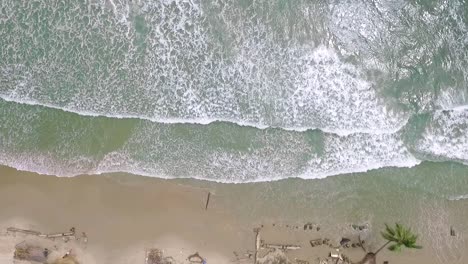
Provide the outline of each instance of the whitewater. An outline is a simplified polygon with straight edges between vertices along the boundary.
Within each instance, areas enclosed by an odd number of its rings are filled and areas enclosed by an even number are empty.
[[[157,1],[21,1],[5,0],[0,6],[0,163],[23,170],[59,176],[121,172],[164,178],[195,178],[213,181],[238,183],[277,180],[295,177],[311,179],[388,167],[412,167],[424,161],[468,163],[468,61],[467,4],[460,0],[426,5],[402,1],[308,1],[189,1],[179,0]]]

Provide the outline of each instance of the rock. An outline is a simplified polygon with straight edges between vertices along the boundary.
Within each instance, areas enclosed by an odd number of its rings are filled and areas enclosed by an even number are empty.
[[[362,231],[368,229],[368,225],[366,224],[362,225],[358,225],[354,224],[353,223],[352,228],[357,231]]]
[[[322,239],[317,239],[313,240],[310,240],[310,243],[312,247],[319,246],[323,244],[323,243]]]
[[[348,245],[348,244],[351,240],[347,238],[342,238],[341,242],[340,240],[340,245],[344,247],[344,246]]]
[[[306,223],[304,226],[304,230],[312,230],[313,228],[313,224],[309,222],[310,223]]]

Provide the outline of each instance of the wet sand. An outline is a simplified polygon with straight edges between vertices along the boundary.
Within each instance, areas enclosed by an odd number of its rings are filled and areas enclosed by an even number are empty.
[[[76,248],[82,263],[144,263],[144,254],[146,249],[154,247],[159,248],[182,263],[189,263],[185,260],[191,254],[198,252],[207,259],[207,263],[236,263],[236,253],[239,259],[252,263],[252,258],[246,260],[246,253],[255,251],[255,235],[253,231],[254,227],[262,227],[261,236],[265,243],[299,245],[301,249],[288,251],[287,255],[293,263],[297,259],[316,263],[317,258],[323,258],[335,249],[328,246],[311,247],[309,241],[314,239],[331,237],[333,246],[337,246],[337,233],[331,234],[325,223],[318,223],[326,227],[319,230],[304,230],[304,226],[298,223],[285,224],[281,219],[276,220],[262,214],[250,213],[247,217],[236,209],[228,205],[234,202],[226,192],[233,191],[243,187],[238,185],[224,186],[222,196],[214,191],[207,210],[205,210],[207,194],[212,191],[213,184],[208,184],[206,188],[194,187],[201,184],[189,185],[186,181],[166,180],[142,177],[128,181],[119,180],[125,178],[108,175],[81,176],[70,178],[60,178],[19,171],[5,167],[0,168],[0,232],[4,233],[8,226],[13,226],[36,230],[47,233],[68,231],[72,226],[76,228],[78,233],[86,232],[89,240],[85,247],[71,243],[63,245],[63,249]],[[386,259],[392,263],[439,263],[428,248],[418,251],[405,251],[400,254],[382,252],[377,259],[381,262]],[[24,237],[3,236],[0,240],[0,260],[11,258],[14,245]],[[341,251],[357,262],[364,254],[362,249],[350,247]],[[345,232],[341,228],[338,234],[355,239],[357,234],[350,229]],[[365,245],[370,249],[375,249],[378,243]]]

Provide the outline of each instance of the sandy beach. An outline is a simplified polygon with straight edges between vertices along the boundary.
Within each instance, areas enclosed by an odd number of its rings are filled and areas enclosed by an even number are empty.
[[[70,178],[60,178],[17,171],[10,168],[2,167],[0,173],[1,241],[0,252],[2,261],[12,260],[15,244],[31,238],[31,236],[15,235],[6,232],[7,227],[14,227],[39,231],[44,233],[65,232],[72,227],[76,228],[78,235],[85,231],[88,242],[84,246],[82,241],[71,241],[67,243],[57,239],[57,255],[63,254],[72,249],[80,263],[144,263],[146,250],[153,248],[161,249],[165,255],[173,257],[179,263],[191,263],[186,258],[197,252],[209,263],[253,263],[253,255],[256,246],[254,228],[259,228],[262,243],[271,244],[295,245],[301,248],[285,251],[291,263],[319,263],[320,259],[324,259],[339,246],[339,236],[349,237],[353,246],[339,251],[354,261],[358,261],[365,255],[361,248],[355,245],[358,235],[369,239],[366,249],[373,250],[382,242],[378,237],[368,236],[364,226],[364,233],[348,228],[328,226],[326,222],[320,223],[301,223],[276,219],[261,213],[240,217],[239,209],[228,205],[233,202],[226,193],[236,191],[241,185],[223,186],[217,190],[212,183],[205,189],[180,181],[140,177],[136,180],[124,181],[125,177],[108,175],[82,176]],[[429,247],[417,251],[407,250],[398,254],[383,251],[378,257],[380,264],[385,260],[391,263],[439,263]],[[330,238],[330,245],[311,247],[310,240]],[[207,194],[213,190],[207,210],[205,209]],[[258,254],[259,259],[266,254],[264,250]],[[466,260],[466,255],[457,257],[461,261]],[[276,263],[264,258],[265,263]],[[457,247],[467,245],[458,243]],[[425,239],[421,236],[423,245]]]

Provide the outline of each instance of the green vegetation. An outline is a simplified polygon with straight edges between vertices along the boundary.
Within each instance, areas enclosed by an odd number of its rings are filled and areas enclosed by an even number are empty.
[[[363,260],[356,264],[376,264],[376,257],[379,252],[386,247],[391,251],[401,251],[402,247],[417,249],[423,248],[416,244],[418,236],[412,233],[410,228],[407,228],[400,224],[396,222],[395,227],[388,226],[390,225],[385,224],[386,227],[384,232],[381,232],[382,237],[388,241],[378,249],[375,253],[371,252],[367,253]]]

